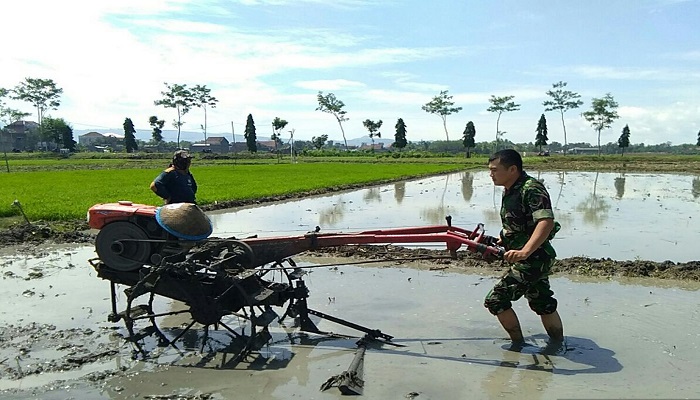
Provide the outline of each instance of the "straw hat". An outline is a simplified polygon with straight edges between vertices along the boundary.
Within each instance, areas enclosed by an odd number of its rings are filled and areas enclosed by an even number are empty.
[[[179,238],[187,240],[202,240],[210,236],[213,230],[211,222],[204,212],[196,205],[190,203],[175,203],[168,204],[158,208],[155,215],[159,225],[168,232]]]

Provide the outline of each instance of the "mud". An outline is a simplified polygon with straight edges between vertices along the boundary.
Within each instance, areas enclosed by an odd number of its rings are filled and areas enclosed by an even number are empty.
[[[695,261],[683,263],[675,263],[670,261],[658,262],[640,260],[618,261],[610,259],[601,259],[582,257],[571,257],[557,260],[553,270],[553,274],[565,274],[600,277],[651,277],[661,279],[700,281],[700,261]],[[457,258],[446,258],[446,252],[439,250],[409,248],[398,246],[339,246],[341,247],[319,250],[307,254],[321,256],[344,257],[354,259],[379,260],[394,259],[416,259],[411,262],[433,270],[448,267],[467,270],[478,269],[489,272],[506,270],[506,263],[495,260],[486,260],[477,254],[466,252],[457,252]]]
[[[552,278],[568,340],[562,351],[545,354],[546,338],[538,319],[522,301],[515,304],[529,345],[520,352],[509,351],[497,321],[482,308],[483,297],[506,265],[464,251],[449,259],[445,251],[394,246],[345,246],[306,253],[296,261],[310,270],[306,281],[312,293],[310,301],[314,309],[392,334],[405,348],[381,346],[368,349],[365,362],[365,399],[406,398],[424,399],[505,398],[684,398],[700,393],[696,377],[700,369],[700,336],[695,328],[700,320],[697,304],[700,276],[700,261],[682,262],[570,257],[557,260]],[[304,334],[290,326],[274,325],[271,343],[237,366],[229,362],[239,343],[224,330],[212,331],[205,341],[201,325],[186,334],[178,348],[162,347],[151,337],[142,338],[150,356],[144,359],[126,339],[125,326],[105,321],[110,311],[108,282],[97,279],[87,260],[95,256],[92,244],[96,234],[81,221],[61,224],[39,223],[14,226],[0,234],[0,368],[0,397],[12,399],[55,399],[78,398],[111,399],[290,399],[340,399],[338,390],[318,391],[322,382],[346,369],[353,358],[357,338]],[[159,323],[170,338],[180,333],[187,318],[169,317]],[[322,330],[358,336],[353,332],[323,320],[317,322]],[[225,207],[298,198],[294,196],[215,205]],[[157,311],[169,311],[184,305],[157,298]],[[240,332],[243,325],[234,319],[226,322]]]
[[[668,279],[615,277],[603,279],[561,271],[551,278],[567,333],[566,347],[547,353],[546,337],[538,320],[523,301],[514,303],[529,344],[519,352],[508,351],[500,326],[480,303],[502,268],[501,262],[487,262],[470,253],[459,253],[458,259],[425,260],[445,253],[393,247],[363,247],[302,254],[296,262],[310,272],[305,279],[311,292],[308,304],[315,309],[390,334],[401,347],[370,345],[364,360],[364,399],[567,398],[574,392],[583,397],[674,398],[692,397],[700,388],[694,378],[700,370],[700,337],[694,328],[700,317],[697,308],[698,282]],[[207,340],[198,324],[180,340],[177,348],[159,346],[157,339],[146,335],[141,342],[149,354],[145,359],[128,340],[123,323],[109,323],[109,284],[97,278],[86,260],[95,256],[91,246],[45,247],[37,254],[0,251],[2,265],[0,325],[0,397],[11,399],[56,399],[79,398],[104,399],[332,399],[343,398],[337,388],[319,391],[322,383],[350,367],[359,333],[325,320],[313,319],[320,329],[354,337],[303,334],[291,324],[272,326],[272,341],[238,365],[230,362],[240,343],[223,329],[211,329]],[[185,314],[161,319],[158,326],[171,338],[180,333],[189,316]],[[155,305],[158,312],[182,308],[181,304],[159,298]],[[233,318],[225,322],[238,331],[245,325]],[[377,261],[361,267],[351,264]]]
[[[36,244],[53,243],[51,244],[66,243],[89,243],[94,242],[95,234],[88,231],[89,227],[85,221],[39,221],[30,223],[17,223],[12,225],[5,229],[0,230],[0,247],[15,245],[35,246]]]

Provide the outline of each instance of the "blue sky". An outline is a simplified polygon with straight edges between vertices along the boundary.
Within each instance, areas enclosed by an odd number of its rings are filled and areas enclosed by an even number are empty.
[[[362,125],[364,119],[383,120],[382,137],[393,138],[394,126],[399,116],[408,124],[408,140],[445,140],[441,118],[422,111],[420,107],[444,89],[463,110],[448,117],[449,139],[459,139],[468,120],[476,123],[477,141],[494,140],[497,114],[487,112],[489,96],[513,95],[521,110],[503,114],[499,128],[514,142],[534,141],[535,129],[552,83],[565,80],[568,89],[580,93],[585,105],[564,114],[569,142],[596,142],[596,133],[579,114],[590,108],[591,99],[610,92],[619,104],[620,119],[602,135],[601,142],[616,141],[626,123],[630,126],[632,143],[695,143],[700,124],[700,0],[555,1],[281,0],[168,0],[72,1],[25,0],[0,4],[0,35],[4,38],[0,60],[0,87],[11,88],[26,77],[51,78],[64,90],[61,107],[49,115],[65,118],[75,129],[116,130],[128,116],[138,128],[146,130],[148,116],[156,115],[171,122],[176,112],[153,105],[166,82],[207,85],[220,103],[208,112],[208,134],[230,133],[232,120],[237,133],[242,133],[248,113],[253,114],[259,136],[269,135],[274,117],[286,119],[298,140],[326,134],[333,140],[343,140],[336,119],[315,109],[317,91],[331,92],[344,102],[349,120],[344,125],[348,139],[368,134]],[[564,142],[560,115],[547,112],[549,139]],[[201,109],[194,109],[184,117],[184,130],[197,131],[204,120]],[[8,105],[35,113],[29,104],[10,101]]]

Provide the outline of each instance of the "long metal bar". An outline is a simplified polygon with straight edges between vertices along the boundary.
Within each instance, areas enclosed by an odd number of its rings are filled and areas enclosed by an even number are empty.
[[[383,333],[380,330],[368,328],[351,322],[332,316],[315,310],[307,308],[308,313],[336,323],[359,331],[364,332],[373,338],[382,338],[388,341],[392,341],[393,336]]]

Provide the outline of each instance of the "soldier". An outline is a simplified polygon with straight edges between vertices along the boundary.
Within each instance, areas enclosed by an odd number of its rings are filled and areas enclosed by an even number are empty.
[[[563,343],[563,329],[561,320],[557,311],[557,302],[550,287],[548,278],[555,259],[556,253],[550,242],[560,227],[558,222],[555,222],[549,195],[543,184],[523,171],[521,156],[517,151],[510,149],[495,152],[489,159],[488,167],[494,184],[505,188],[500,212],[503,228],[500,234],[499,243],[506,248],[504,259],[511,264],[509,268],[486,296],[484,305],[492,314],[496,316],[516,347],[524,343],[522,332],[518,318],[512,307],[512,302],[523,296],[528,300],[530,308],[539,315],[552,344]]]

